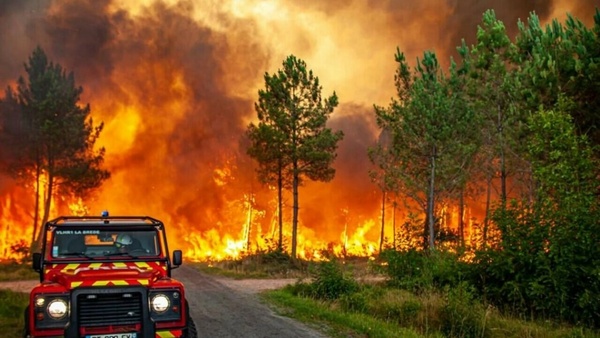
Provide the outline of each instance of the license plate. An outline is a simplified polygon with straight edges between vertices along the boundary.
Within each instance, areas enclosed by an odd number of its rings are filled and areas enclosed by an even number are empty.
[[[137,333],[119,333],[117,334],[112,334],[92,335],[86,335],[85,338],[137,338]]]

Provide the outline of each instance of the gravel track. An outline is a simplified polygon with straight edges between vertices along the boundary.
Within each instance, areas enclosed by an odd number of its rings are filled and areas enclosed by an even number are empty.
[[[257,293],[264,290],[278,288],[291,283],[295,283],[295,279],[267,280],[235,280],[207,275],[189,267],[183,266],[173,271],[173,276],[183,282],[186,288],[186,296],[190,303],[192,315],[198,329],[199,337],[290,337],[327,337],[321,333],[289,318],[277,315],[269,308],[260,302]]]
[[[328,337],[322,333],[290,318],[277,315],[274,311],[260,301],[258,293],[265,290],[280,288],[288,284],[295,283],[296,279],[254,279],[236,280],[208,275],[188,266],[184,265],[172,271],[173,277],[184,283],[186,296],[190,304],[190,310],[198,331],[198,337],[233,337],[256,338],[278,337],[285,338]],[[26,281],[0,282],[0,289],[10,289],[14,291],[28,293],[39,281]]]

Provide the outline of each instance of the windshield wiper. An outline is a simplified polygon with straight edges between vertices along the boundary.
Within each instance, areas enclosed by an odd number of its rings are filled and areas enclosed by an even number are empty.
[[[135,255],[130,254],[132,253],[124,252],[110,252],[112,253],[107,253],[103,255],[107,257],[112,256],[128,256],[134,258],[139,258],[139,256]]]
[[[64,253],[60,254],[60,256],[71,257],[82,257],[90,259],[93,259],[93,257],[88,255],[84,253],[78,252],[72,252],[68,253]]]

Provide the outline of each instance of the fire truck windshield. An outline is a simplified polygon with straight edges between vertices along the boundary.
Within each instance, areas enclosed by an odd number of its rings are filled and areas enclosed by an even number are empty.
[[[114,230],[94,229],[87,228],[83,229],[79,228],[55,228],[52,243],[52,250],[51,257],[56,258],[88,257],[109,256],[117,255],[120,253],[126,253],[135,256],[155,256],[160,254],[161,247],[158,234],[156,230],[142,230],[138,229]]]

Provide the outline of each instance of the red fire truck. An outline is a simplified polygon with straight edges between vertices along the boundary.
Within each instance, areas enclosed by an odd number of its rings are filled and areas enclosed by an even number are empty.
[[[168,248],[164,224],[160,220],[145,216],[112,217],[105,213],[99,217],[60,217],[45,223],[43,231],[43,243],[41,253],[33,253],[33,269],[39,273],[40,283],[32,289],[28,306],[25,312],[24,337],[111,338],[134,338],[177,337],[195,338],[197,334],[195,324],[191,318],[183,284],[171,277],[171,270],[182,264],[182,251],[174,250],[171,258]]]

